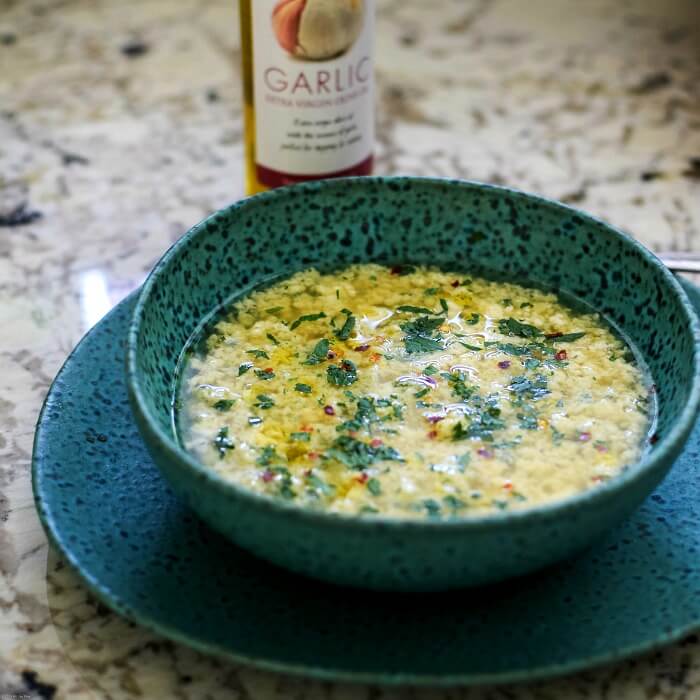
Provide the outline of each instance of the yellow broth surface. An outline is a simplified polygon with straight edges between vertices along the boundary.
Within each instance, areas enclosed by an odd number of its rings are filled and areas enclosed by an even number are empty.
[[[186,449],[225,478],[262,494],[333,512],[445,518],[535,505],[592,488],[639,459],[647,443],[653,408],[650,391],[631,351],[597,314],[576,312],[553,294],[515,284],[468,277],[431,268],[361,264],[328,275],[309,268],[231,305],[187,356],[176,402],[179,436]]]

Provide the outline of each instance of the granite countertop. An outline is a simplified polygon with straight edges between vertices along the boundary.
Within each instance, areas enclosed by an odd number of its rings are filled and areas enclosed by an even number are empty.
[[[212,660],[133,626],[96,603],[47,543],[33,507],[29,473],[33,425],[50,381],[80,336],[140,282],[162,251],[197,220],[242,195],[241,101],[237,17],[233,0],[0,0],[0,558],[0,698],[130,699],[135,698],[449,698],[518,700],[584,698],[689,700],[700,697],[700,643],[695,635],[654,654],[556,681],[515,687],[447,691],[380,689],[293,679]],[[379,0],[378,51],[378,172],[455,176],[508,184],[578,205],[625,229],[655,249],[700,250],[700,5],[694,0],[529,0]]]

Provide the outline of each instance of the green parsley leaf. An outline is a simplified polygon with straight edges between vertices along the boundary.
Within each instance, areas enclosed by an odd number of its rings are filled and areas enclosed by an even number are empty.
[[[238,371],[238,376],[241,376],[247,372],[254,366],[252,362],[245,362],[240,365]]]
[[[370,478],[367,482],[367,488],[373,496],[377,496],[381,494],[381,484],[379,480],[375,478]]]
[[[522,309],[527,308],[533,308],[533,304],[529,302],[524,302],[520,304],[520,308]]]
[[[234,404],[236,400],[225,399],[221,399],[214,403],[213,407],[219,411],[228,411]]]
[[[309,322],[319,320],[327,317],[324,312],[318,312],[318,313],[303,315],[295,320],[290,326],[290,330],[294,330],[300,325],[305,322]]]
[[[327,380],[329,384],[340,386],[347,386],[357,382],[357,370],[355,364],[349,360],[343,360],[340,365],[332,365],[327,368]]]
[[[257,401],[254,405],[258,409],[265,410],[269,409],[275,405],[274,400],[269,396],[262,394],[257,394]]]
[[[431,296],[435,295],[440,292],[440,288],[438,287],[432,287],[434,288],[429,288],[424,291],[424,295]]]
[[[324,338],[317,342],[314,348],[302,364],[307,365],[315,365],[319,364],[327,359],[327,355],[330,347],[330,342]]]
[[[428,394],[430,390],[429,388],[424,388],[415,393],[414,392],[414,397],[419,399],[422,398]]]
[[[422,501],[422,505],[425,509],[427,513],[428,517],[435,518],[439,518],[441,514],[441,511],[439,503],[433,499],[426,499]]]
[[[461,345],[468,350],[476,351],[480,351],[483,349],[482,348],[459,341],[458,341],[460,345]]]
[[[449,307],[447,302],[446,299],[442,298],[439,301],[442,311],[446,316],[449,312]]]
[[[513,318],[499,320],[498,325],[499,332],[504,335],[511,336],[516,336],[526,338],[535,338],[543,335],[539,329],[532,325],[520,322]]]
[[[269,380],[275,377],[275,372],[268,369],[255,369],[255,374],[259,379],[264,380]]]
[[[308,442],[310,441],[310,434],[307,432],[292,432],[290,435],[290,439],[293,441]]]
[[[254,349],[246,351],[246,354],[250,354],[257,358],[262,358],[269,359],[269,355],[265,351],[258,349]]]
[[[378,461],[390,460],[397,461],[404,461],[395,449],[385,445],[373,446],[346,435],[339,437],[332,443],[332,447],[324,453],[325,458],[332,458],[355,470],[361,470]]]
[[[282,461],[280,457],[276,452],[275,447],[271,445],[267,445],[262,449],[260,454],[256,460],[256,464],[263,466],[270,466],[273,462],[278,461]]]
[[[219,458],[223,458],[229,450],[235,449],[235,446],[233,442],[229,437],[229,426],[225,426],[220,428],[213,442],[219,454]]]
[[[268,314],[272,314],[273,315],[278,313],[283,310],[283,306],[277,306],[270,308],[266,309],[266,313]]]
[[[295,390],[301,393],[307,394],[311,393],[312,389],[308,384],[302,383],[297,383],[295,386]]]
[[[479,322],[480,318],[480,314],[478,313],[472,313],[470,317],[471,318],[465,319],[465,323],[469,325],[475,325]]]
[[[438,373],[439,369],[436,365],[432,364],[423,369],[422,374],[426,375],[427,376],[431,376],[437,373]]]
[[[334,331],[335,336],[340,340],[343,341],[347,340],[354,329],[356,324],[356,319],[348,309],[344,309],[340,312],[346,315],[345,321],[341,329]]]
[[[280,344],[276,337],[270,333],[267,333],[266,336],[273,344],[277,346]]]
[[[504,307],[508,307],[513,306],[513,304],[512,299],[508,298],[503,298],[505,299],[501,299],[499,303]]]

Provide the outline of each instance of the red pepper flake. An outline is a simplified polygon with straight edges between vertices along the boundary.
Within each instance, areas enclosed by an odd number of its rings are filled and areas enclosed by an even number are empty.
[[[274,474],[271,470],[267,469],[262,473],[261,477],[262,479],[265,483],[268,483],[274,479]]]
[[[566,350],[563,349],[558,351],[555,355],[555,359],[559,361],[567,360],[568,356]]]
[[[355,347],[354,350],[358,352],[363,352],[369,349],[371,345],[367,344],[363,344]]]
[[[456,288],[460,286],[460,284],[459,280],[455,280],[451,282],[451,286],[454,288]]]
[[[552,332],[554,333],[545,334],[545,338],[550,339],[552,339],[560,337],[563,335],[563,332]]]
[[[653,433],[649,438],[649,443],[653,445],[654,444],[659,441],[659,437],[658,433]]]
[[[583,432],[579,433],[579,441],[583,442],[587,442],[590,441],[592,436],[590,432]]]
[[[312,451],[308,453],[307,456],[309,459],[314,460],[318,458],[320,453]],[[311,471],[310,469],[308,475],[310,475]]]
[[[356,481],[362,484],[366,483],[368,481],[369,477],[367,473],[363,472],[360,475],[355,478]]]
[[[300,432],[304,432],[309,433],[313,432],[314,428],[313,427],[308,425],[309,424],[305,424],[300,427]]]
[[[507,481],[503,484],[503,488],[506,490],[512,490],[513,486],[512,482],[508,481]]]
[[[377,447],[382,446],[383,442],[380,438],[376,438],[371,440],[370,445],[373,447]]]
[[[332,360],[336,358],[337,356],[337,355],[334,351],[330,350],[327,353],[327,359]]]
[[[436,430],[432,430],[427,433],[427,437],[430,439],[434,439],[437,438],[438,434],[438,431]]]
[[[269,368],[265,368],[264,371],[265,373],[270,374],[274,372],[274,368],[272,367],[267,367]]]
[[[445,419],[445,416],[437,415],[434,415],[430,416],[426,416],[426,418],[431,424],[435,424]]]
[[[326,405],[324,408],[324,413],[327,415],[331,416],[335,415],[335,411],[334,407],[330,405]]]
[[[501,369],[507,369],[511,366],[511,362],[507,360],[502,361],[498,362],[498,367]]]
[[[494,452],[485,448],[481,448],[477,450],[477,454],[485,458],[490,459],[494,457]]]
[[[354,365],[346,360],[341,361],[341,369],[344,371],[349,372],[354,370]]]
[[[381,359],[381,355],[378,353],[373,353],[370,357],[370,361],[375,363],[379,361]]]

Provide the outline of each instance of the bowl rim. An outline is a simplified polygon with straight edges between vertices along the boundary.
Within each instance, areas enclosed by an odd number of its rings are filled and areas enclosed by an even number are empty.
[[[141,288],[132,316],[127,337],[126,376],[129,399],[138,425],[148,438],[157,443],[168,460],[188,469],[210,487],[260,510],[325,527],[353,527],[371,529],[461,529],[471,531],[499,528],[510,528],[521,523],[552,519],[571,514],[572,509],[581,509],[611,500],[644,475],[657,468],[668,454],[677,455],[694,424],[700,407],[700,322],[681,284],[657,256],[629,234],[590,214],[555,200],[513,188],[468,180],[402,175],[392,176],[360,176],[313,181],[279,188],[241,199],[213,213],[192,227],[165,252],[152,269]],[[693,354],[693,385],[680,415],[671,429],[660,438],[654,449],[621,473],[594,488],[531,507],[508,511],[496,511],[447,519],[415,518],[374,514],[370,517],[312,509],[255,492],[226,479],[200,462],[178,445],[174,437],[165,432],[147,408],[139,378],[137,358],[138,341],[146,308],[150,301],[152,289],[160,277],[166,274],[171,260],[217,217],[291,196],[341,188],[362,187],[371,182],[386,184],[418,183],[428,187],[460,187],[466,190],[480,190],[530,202],[546,209],[564,212],[605,229],[622,240],[658,271],[680,304],[695,342]]]

